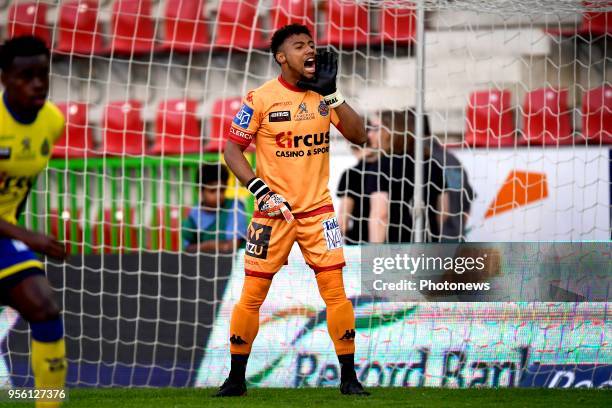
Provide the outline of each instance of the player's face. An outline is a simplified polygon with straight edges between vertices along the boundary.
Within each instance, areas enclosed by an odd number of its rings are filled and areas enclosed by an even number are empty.
[[[47,98],[49,89],[49,59],[45,54],[23,57],[16,57],[10,67],[2,73],[2,82],[11,101],[16,105],[15,108],[27,111],[38,110],[43,106]]]
[[[201,191],[201,203],[204,207],[213,208],[219,208],[222,204],[224,200],[226,189],[225,185],[218,182],[205,185]]]
[[[281,52],[289,70],[293,71],[298,76],[310,79],[314,77],[315,73],[315,45],[312,37],[306,34],[297,34],[291,36],[284,41]]]
[[[368,144],[375,150],[379,149],[386,152],[390,152],[391,142],[391,136],[389,132],[384,128],[378,118],[369,118],[368,137]]]

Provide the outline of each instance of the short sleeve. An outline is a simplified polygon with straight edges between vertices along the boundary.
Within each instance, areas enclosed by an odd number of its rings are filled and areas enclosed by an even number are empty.
[[[261,124],[262,102],[255,91],[250,91],[242,101],[241,107],[235,115],[230,126],[230,131],[228,136],[231,141],[243,146],[248,146],[254,138]]]
[[[51,120],[53,136],[53,143],[57,142],[63,135],[66,121],[64,116],[62,112],[53,104],[49,103],[52,120]]]

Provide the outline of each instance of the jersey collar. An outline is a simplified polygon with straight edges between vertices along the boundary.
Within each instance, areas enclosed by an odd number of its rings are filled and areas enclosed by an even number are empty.
[[[38,113],[32,118],[27,118],[27,119],[21,116],[16,112],[12,110],[8,103],[7,94],[5,91],[3,94],[2,92],[2,97],[3,103],[9,113],[15,121],[21,124],[25,125],[29,125],[33,123],[36,119],[38,115]]]
[[[282,79],[282,75],[279,75],[278,77],[278,81],[286,88],[292,91],[297,92],[306,92],[306,90],[300,88],[287,82],[283,77]]]

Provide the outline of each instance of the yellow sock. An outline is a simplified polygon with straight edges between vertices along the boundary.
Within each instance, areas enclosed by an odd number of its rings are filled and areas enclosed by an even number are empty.
[[[45,389],[63,389],[65,385],[65,381],[67,369],[67,363],[65,357],[65,345],[63,338],[53,342],[40,342],[32,339],[31,351],[32,367],[35,379],[35,384],[36,388]],[[60,406],[59,402],[41,402],[35,404],[35,408],[56,408]]]

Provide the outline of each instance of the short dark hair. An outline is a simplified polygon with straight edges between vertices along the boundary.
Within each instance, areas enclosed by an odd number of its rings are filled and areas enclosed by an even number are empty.
[[[227,185],[229,178],[229,172],[226,166],[220,163],[207,163],[200,166],[199,178],[199,182],[201,189],[206,185],[214,183],[219,182],[223,185]]]
[[[270,50],[275,61],[278,63],[275,57],[279,49],[283,43],[286,39],[293,35],[301,34],[305,34],[312,37],[310,30],[306,26],[296,23],[291,23],[293,24],[286,25],[279,29],[273,34],[270,45]]]
[[[407,132],[414,136],[416,129],[416,115],[414,109],[410,108],[402,111],[383,111],[381,114],[381,121],[384,126],[388,128],[394,133],[403,133]],[[424,112],[423,119],[423,136],[426,137],[431,136],[428,114]]]
[[[13,62],[16,57],[25,57],[41,55],[50,56],[50,52],[49,49],[43,40],[33,36],[20,36],[7,40],[0,48],[0,69],[3,70],[10,68]]]

